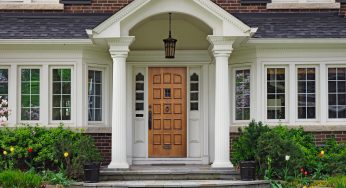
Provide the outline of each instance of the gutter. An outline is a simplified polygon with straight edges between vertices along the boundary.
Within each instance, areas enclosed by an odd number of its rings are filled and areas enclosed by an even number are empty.
[[[93,44],[92,40],[88,39],[0,39],[0,45],[6,44],[7,45],[23,45],[27,44],[31,45],[36,44],[45,45],[43,44],[56,45],[91,45]]]

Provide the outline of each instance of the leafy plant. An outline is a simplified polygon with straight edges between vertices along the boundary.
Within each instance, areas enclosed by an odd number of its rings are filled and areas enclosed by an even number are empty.
[[[58,184],[64,186],[69,186],[74,182],[70,180],[69,180],[67,176],[62,172],[54,173],[56,172],[50,171],[43,171],[42,174],[42,181],[47,182],[50,184],[54,184],[54,185]]]
[[[7,170],[0,173],[0,184],[5,188],[38,188],[41,186],[42,178],[38,175],[31,172],[29,172],[25,173],[20,171]]]

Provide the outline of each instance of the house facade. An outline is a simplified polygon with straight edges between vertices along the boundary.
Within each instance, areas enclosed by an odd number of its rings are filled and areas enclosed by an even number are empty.
[[[330,135],[334,135],[338,141],[346,140],[346,7],[345,1],[325,0],[214,0],[104,0],[22,1],[0,0],[0,95],[6,97],[12,113],[8,118],[8,127],[24,123],[39,124],[53,127],[63,123],[69,128],[81,129],[94,137],[110,168],[129,168],[129,165],[146,164],[209,164],[213,167],[220,168],[232,167],[230,160],[230,143],[238,134],[238,127],[246,126],[252,119],[271,125],[283,124],[293,127],[303,126],[305,130],[315,134],[317,144]],[[172,36],[177,39],[175,58],[166,59],[162,40],[168,37],[168,13],[172,13]]]

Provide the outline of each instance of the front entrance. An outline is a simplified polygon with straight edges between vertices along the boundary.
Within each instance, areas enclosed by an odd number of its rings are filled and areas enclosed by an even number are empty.
[[[183,158],[187,157],[186,136],[187,129],[186,110],[186,98],[187,94],[186,85],[186,68],[149,68],[149,82],[148,87],[149,107],[148,133],[149,157],[152,158]]]

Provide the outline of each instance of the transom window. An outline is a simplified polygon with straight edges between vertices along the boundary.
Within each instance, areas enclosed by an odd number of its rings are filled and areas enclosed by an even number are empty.
[[[338,68],[328,68],[328,110],[329,118],[332,119],[346,118],[346,69],[345,67],[342,67]]]
[[[88,121],[102,121],[102,71],[93,70],[89,70],[88,73],[88,104],[89,108],[88,113]]]
[[[286,95],[285,93],[286,91],[285,86],[286,88],[285,68],[267,68],[267,119],[285,119],[285,109],[286,103],[285,99]]]
[[[235,73],[235,119],[238,120],[250,120],[250,73],[250,69],[246,69],[242,70],[236,70]]]
[[[21,69],[21,120],[39,120],[40,118],[40,69]]]
[[[298,86],[298,119],[315,119],[316,117],[316,69],[314,68],[298,68],[297,74]]]
[[[53,80],[53,96],[52,105],[53,103],[52,112],[52,119],[55,120],[71,120],[71,69],[67,68],[62,68],[64,69],[52,69],[53,75],[52,74]]]

